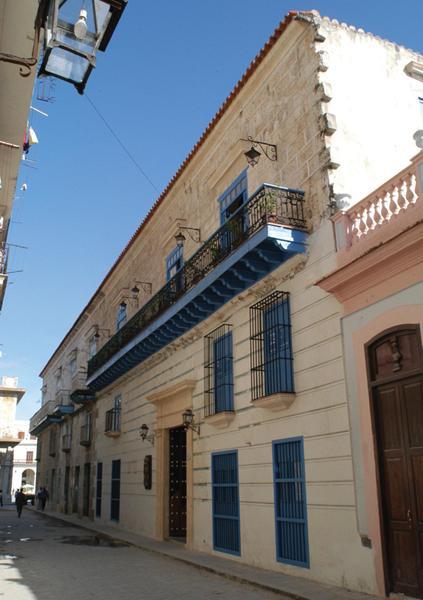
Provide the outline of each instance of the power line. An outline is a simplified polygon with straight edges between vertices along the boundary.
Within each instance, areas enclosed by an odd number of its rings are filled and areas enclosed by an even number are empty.
[[[118,143],[135,166],[138,170],[150,184],[159,195],[160,192],[156,186],[147,174],[139,164],[131,153],[113,129],[110,125],[106,119],[98,109],[88,95],[85,93],[84,95],[94,110]]]

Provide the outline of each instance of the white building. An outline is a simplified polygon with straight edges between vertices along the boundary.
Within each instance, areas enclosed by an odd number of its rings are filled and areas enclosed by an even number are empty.
[[[37,439],[29,434],[29,421],[16,420],[16,407],[26,391],[18,386],[18,377],[3,376],[0,380],[0,487],[4,503],[8,503],[12,500],[14,491],[22,486],[29,494],[35,490],[36,459]]]
[[[24,488],[24,493],[35,493],[36,487],[36,461],[37,439],[29,434],[29,421],[21,420],[16,420],[14,425],[17,436],[21,441],[14,447],[13,454],[13,469],[11,487],[12,499],[17,489]]]

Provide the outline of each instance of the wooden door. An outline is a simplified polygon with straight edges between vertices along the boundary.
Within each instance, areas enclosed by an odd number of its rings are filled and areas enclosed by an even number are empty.
[[[373,358],[373,408],[376,439],[379,458],[379,484],[384,530],[386,562],[389,591],[400,592],[413,597],[423,598],[423,375],[421,367],[421,344],[416,331],[406,331],[385,337],[382,344],[378,343]]]
[[[186,538],[186,432],[183,426],[169,430],[169,537]]]

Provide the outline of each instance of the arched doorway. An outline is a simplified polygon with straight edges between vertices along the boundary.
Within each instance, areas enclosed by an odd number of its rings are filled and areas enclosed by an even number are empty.
[[[27,486],[31,486],[34,487],[35,481],[35,471],[31,469],[26,469],[22,472],[21,481],[21,487]]]
[[[369,382],[372,402],[372,417],[378,467],[378,479],[380,510],[383,540],[385,572],[387,592],[400,592],[414,597],[423,598],[423,364],[422,347],[419,326],[410,325],[388,330],[372,341],[367,348]]]

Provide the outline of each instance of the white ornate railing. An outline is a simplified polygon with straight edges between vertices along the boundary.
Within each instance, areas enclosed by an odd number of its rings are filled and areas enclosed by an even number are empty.
[[[343,252],[351,250],[358,246],[364,247],[366,241],[372,245],[372,240],[376,241],[377,232],[399,219],[412,208],[423,205],[423,152],[420,152],[412,161],[410,165],[381,186],[365,198],[353,206],[347,211],[334,216],[335,231],[338,251]]]

